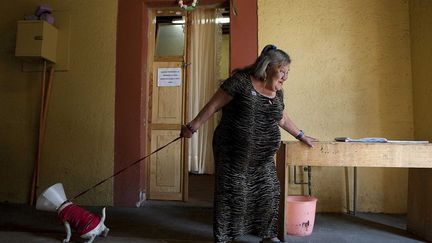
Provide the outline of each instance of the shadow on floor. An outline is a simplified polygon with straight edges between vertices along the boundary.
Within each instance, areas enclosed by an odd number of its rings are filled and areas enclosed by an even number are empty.
[[[131,208],[107,207],[107,217],[106,224],[111,230],[107,238],[97,238],[94,242],[126,242],[130,243],[139,242],[165,242],[170,243],[183,242],[213,242],[212,233],[212,207],[200,207],[191,204],[179,202],[167,202],[147,201],[142,208]],[[333,213],[335,214],[317,214],[313,234],[305,237],[287,236],[288,242],[347,242],[351,243],[360,242],[423,242],[403,229],[382,223],[383,222],[395,222],[391,218],[402,221],[403,215],[365,214],[354,216]],[[60,242],[65,235],[64,230],[55,213],[39,211],[27,205],[7,204],[0,204],[0,242]],[[259,238],[248,234],[235,242],[258,242]],[[102,207],[84,207],[92,212],[100,213]],[[74,235],[71,242],[85,242],[80,238]],[[370,218],[379,219],[381,223],[370,221]]]
[[[212,206],[213,198],[214,176],[190,175],[189,194],[189,202],[178,202],[146,201],[142,207],[138,208],[107,207],[105,224],[111,229],[107,238],[98,237],[94,242],[99,243],[105,242],[116,243],[200,243],[213,242],[212,224],[213,212]],[[359,213],[355,216],[332,213],[317,214],[312,235],[303,237],[287,236],[288,242],[352,243],[415,242],[424,242],[406,231],[405,219],[403,215],[371,214]],[[16,204],[0,203],[0,242],[15,243],[24,243],[40,242],[49,243],[62,241],[65,236],[64,228],[55,213],[39,211],[33,207],[22,204]],[[259,242],[259,238],[252,235],[247,235],[235,241],[235,243],[248,243]],[[83,207],[99,215],[103,207]],[[74,234],[70,242],[83,242],[85,241]]]

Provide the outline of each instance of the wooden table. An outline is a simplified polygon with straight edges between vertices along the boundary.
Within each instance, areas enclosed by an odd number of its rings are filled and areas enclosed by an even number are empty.
[[[401,144],[379,143],[319,142],[314,143],[314,148],[310,148],[299,142],[291,142],[283,141],[276,157],[277,171],[281,186],[281,198],[279,212],[279,229],[278,237],[284,241],[287,233],[286,226],[286,199],[289,194],[288,189],[288,166],[330,166],[353,167],[376,167],[409,168],[407,216],[407,230],[431,242],[432,240],[432,144]]]

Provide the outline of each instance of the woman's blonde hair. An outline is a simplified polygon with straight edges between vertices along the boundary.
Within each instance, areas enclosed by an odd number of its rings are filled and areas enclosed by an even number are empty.
[[[287,65],[291,63],[290,56],[285,52],[279,49],[274,45],[265,45],[260,55],[253,64],[240,69],[233,70],[236,72],[241,71],[250,73],[253,77],[259,80],[264,81],[266,80],[266,71],[268,68],[279,67]]]

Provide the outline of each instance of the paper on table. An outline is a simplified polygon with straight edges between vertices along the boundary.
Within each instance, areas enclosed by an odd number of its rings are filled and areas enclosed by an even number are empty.
[[[427,144],[430,142],[428,141],[420,141],[404,140],[388,140],[387,143],[403,144]]]
[[[427,144],[430,142],[428,141],[423,141],[403,140],[388,140],[385,138],[372,137],[366,138],[362,138],[354,139],[347,137],[337,137],[336,136],[335,141],[344,142],[356,142],[375,143],[386,143],[405,144]]]
[[[368,138],[364,138],[354,139],[347,137],[336,137],[335,140],[341,142],[373,142],[386,143],[387,141],[387,139],[383,138],[372,137]]]

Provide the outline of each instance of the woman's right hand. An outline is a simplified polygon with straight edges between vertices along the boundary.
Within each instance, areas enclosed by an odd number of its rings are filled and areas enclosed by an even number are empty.
[[[318,140],[318,139],[305,135],[299,139],[300,141],[304,143],[310,147],[314,147],[313,142],[319,141]]]
[[[180,137],[191,138],[193,134],[191,130],[190,129],[185,126],[187,125],[183,125],[181,126]]]

